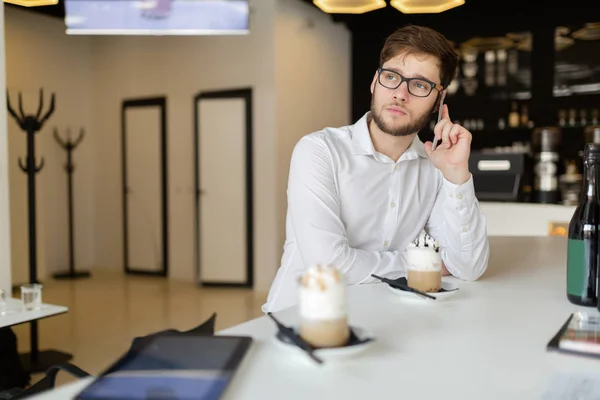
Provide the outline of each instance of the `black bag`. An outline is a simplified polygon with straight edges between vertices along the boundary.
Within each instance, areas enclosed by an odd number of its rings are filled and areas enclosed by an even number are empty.
[[[11,328],[0,328],[0,400],[4,400],[8,399],[12,400],[23,399],[53,388],[56,380],[56,376],[59,371],[63,370],[79,378],[89,376],[89,374],[72,364],[68,363],[57,365],[49,368],[45,375],[41,380],[30,386],[31,376],[24,368],[21,362],[17,349],[17,338]]]
[[[0,390],[5,390],[17,388],[26,388],[30,383],[31,378],[30,374],[26,372],[20,360],[20,357],[17,350],[17,337],[11,328],[7,327],[8,328],[0,328]]]
[[[18,388],[4,391],[0,391],[0,400],[22,400],[49,390],[52,390],[55,386],[57,374],[62,370],[78,378],[90,377],[90,374],[76,366],[67,362],[65,363],[56,365],[49,368],[43,378],[31,386],[25,389]]]
[[[146,336],[135,337],[126,353],[112,365],[104,371],[101,375],[107,375],[114,372],[127,360],[128,360],[142,349],[149,342],[151,342],[154,337],[179,335],[184,336],[214,336],[216,317],[216,313],[213,313],[209,319],[197,326],[187,331],[182,331],[171,329],[161,331],[146,335]]]

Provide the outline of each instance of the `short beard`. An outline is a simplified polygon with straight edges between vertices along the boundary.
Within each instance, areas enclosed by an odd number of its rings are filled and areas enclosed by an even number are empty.
[[[380,130],[385,133],[396,137],[407,136],[419,132],[426,127],[431,117],[432,112],[435,108],[435,104],[429,112],[425,113],[416,121],[410,124],[398,126],[395,127],[386,123],[380,113],[376,108],[372,99],[371,106],[371,115],[375,123]]]

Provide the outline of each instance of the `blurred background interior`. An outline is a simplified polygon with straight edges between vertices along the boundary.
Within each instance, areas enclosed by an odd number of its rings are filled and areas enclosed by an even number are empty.
[[[333,8],[344,4],[343,0],[136,0],[118,2],[106,0],[60,0],[55,5],[44,0],[4,0],[0,61],[6,74],[0,77],[0,88],[6,89],[12,108],[19,113],[19,92],[24,113],[36,115],[43,89],[43,115],[55,96],[54,110],[35,137],[35,165],[45,162],[35,177],[35,203],[29,197],[28,176],[18,164],[28,156],[27,135],[7,111],[0,118],[1,191],[0,286],[19,297],[19,286],[32,280],[29,212],[35,211],[35,279],[43,284],[43,302],[67,306],[69,313],[39,321],[39,348],[55,348],[73,355],[72,362],[92,373],[98,373],[128,347],[132,337],[170,328],[189,330],[217,311],[217,330],[257,317],[279,263],[285,237],[286,183],[291,150],[301,136],[324,127],[351,124],[370,108],[369,87],[385,36],[406,23],[426,25],[444,33],[460,55],[460,68],[446,99],[451,116],[473,132],[472,172],[491,236],[564,236],[580,192],[583,144],[600,140],[600,17],[591,2],[575,0],[555,5],[529,0],[466,0],[436,9],[418,9],[420,2],[430,6],[433,1],[345,1],[351,6],[366,6],[359,10]],[[21,352],[29,351],[31,330],[27,324],[15,326]],[[430,127],[419,134],[424,141],[433,137]],[[65,168],[69,153],[72,157],[71,174]],[[66,148],[78,142],[71,154]]]

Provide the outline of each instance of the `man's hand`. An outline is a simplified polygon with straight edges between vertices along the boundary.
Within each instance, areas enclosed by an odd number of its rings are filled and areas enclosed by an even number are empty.
[[[430,159],[436,168],[440,170],[446,180],[457,185],[463,184],[469,180],[471,176],[468,166],[468,161],[470,153],[470,147],[472,139],[472,134],[462,126],[458,124],[453,124],[450,119],[447,105],[444,104],[442,111],[442,117],[436,125],[434,129],[435,136],[438,140],[438,145],[434,151],[431,150],[433,143],[429,141],[425,143],[425,148]]]

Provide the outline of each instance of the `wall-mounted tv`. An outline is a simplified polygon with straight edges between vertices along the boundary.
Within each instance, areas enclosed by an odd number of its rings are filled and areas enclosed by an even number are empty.
[[[232,35],[247,34],[249,30],[249,9],[248,0],[65,0],[65,21],[67,34],[92,35]]]

